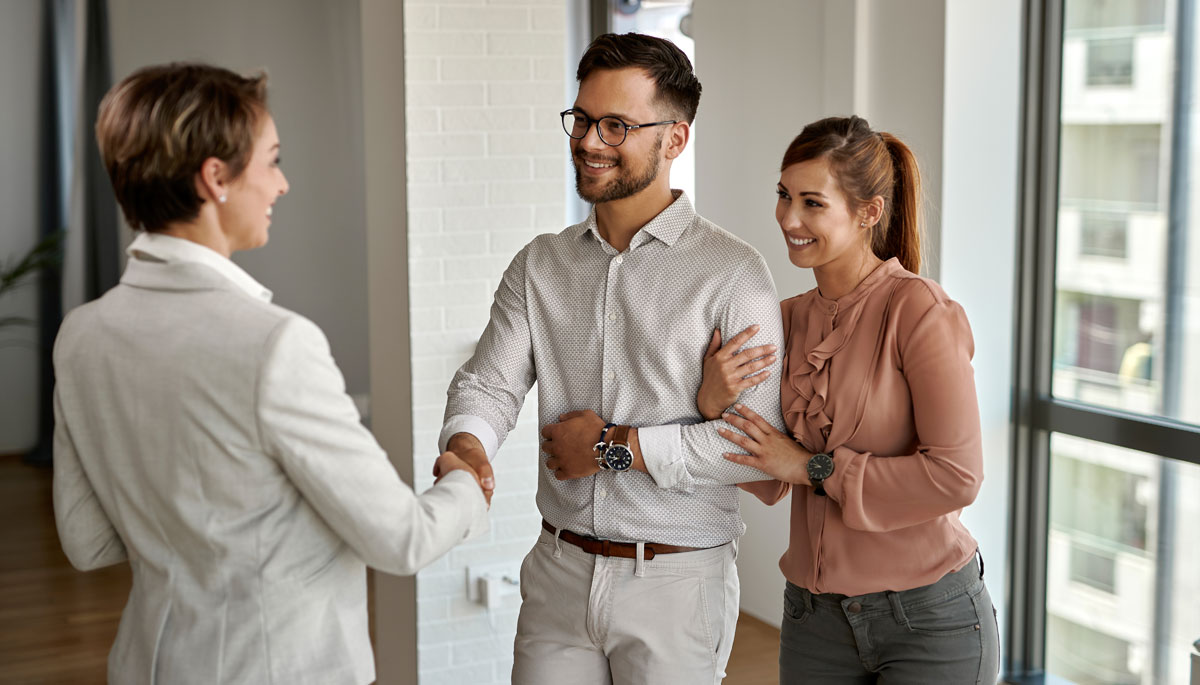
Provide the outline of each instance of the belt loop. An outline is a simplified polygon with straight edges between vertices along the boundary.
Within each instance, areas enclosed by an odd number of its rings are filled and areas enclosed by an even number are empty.
[[[557,528],[555,531],[554,538],[555,550],[553,554],[553,558],[557,559],[562,556],[562,551],[560,539],[559,540],[562,530]]]
[[[805,606],[806,611],[810,614],[814,611],[814,606],[813,593],[805,588],[800,588],[802,600]]]
[[[635,577],[644,577],[644,561],[645,543],[641,541],[636,543]]]
[[[894,617],[898,625],[907,625],[907,619],[900,597],[900,593],[893,591],[887,591],[887,596],[891,605]]]

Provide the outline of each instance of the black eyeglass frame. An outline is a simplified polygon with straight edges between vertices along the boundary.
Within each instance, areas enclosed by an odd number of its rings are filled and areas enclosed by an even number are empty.
[[[589,130],[595,125],[599,139],[605,144],[611,147],[617,147],[624,143],[628,136],[629,131],[649,127],[679,123],[678,119],[639,124],[628,124],[618,117],[607,115],[595,119],[581,110],[574,108],[570,108],[561,112],[559,116],[564,130],[569,137],[576,140],[580,140],[586,137]],[[607,119],[614,120],[622,126],[623,134],[622,138],[619,142],[613,143],[606,140],[599,125],[600,122]],[[568,126],[567,115],[579,115],[587,120],[587,126],[581,135],[574,136]]]

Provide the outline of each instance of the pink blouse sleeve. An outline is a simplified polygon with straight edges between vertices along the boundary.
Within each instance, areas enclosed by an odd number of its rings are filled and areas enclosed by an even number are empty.
[[[836,471],[825,483],[826,492],[841,506],[844,522],[852,529],[876,532],[895,530],[929,521],[961,509],[975,500],[983,478],[981,428],[971,360],[974,351],[973,340],[965,313],[957,303],[948,299],[934,304],[900,343],[901,370],[911,394],[918,450],[907,455],[877,455],[841,447],[834,450]]]

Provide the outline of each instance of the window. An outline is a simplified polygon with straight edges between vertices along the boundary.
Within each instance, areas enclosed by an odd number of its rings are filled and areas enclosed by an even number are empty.
[[[1013,498],[1012,601],[1006,675],[1013,680],[1044,675],[1047,682],[1187,685],[1190,678],[1187,656],[1200,634],[1200,477],[1200,194],[1195,191],[1200,165],[1200,109],[1192,105],[1200,80],[1200,54],[1194,3],[1157,0],[1034,0],[1031,6],[1027,85],[1025,222],[1022,230],[1015,485]]]
[[[1127,216],[1118,213],[1089,211],[1081,213],[1080,257],[1090,256],[1109,257],[1124,259],[1127,255]]]
[[[1137,685],[1142,682],[1131,667],[1138,668],[1142,660],[1139,653],[1131,648],[1127,642],[1063,618],[1052,617],[1049,622],[1048,631],[1052,641],[1072,648],[1053,650],[1050,666],[1051,671],[1079,685]]]
[[[1116,562],[1115,555],[1088,547],[1086,544],[1075,542],[1070,548],[1070,563],[1069,574],[1070,580],[1090,586],[1110,594],[1116,594]]]
[[[691,11],[693,0],[618,0],[611,5],[610,27],[614,33],[636,32],[670,40],[686,54],[695,67],[695,44],[690,31]],[[672,163],[671,178],[671,187],[684,190],[695,202],[695,170],[696,126],[693,126],[691,138],[683,154]]]
[[[1087,41],[1087,86],[1131,86],[1133,82],[1133,64],[1134,42],[1131,38],[1114,38],[1110,39],[1094,39]]]

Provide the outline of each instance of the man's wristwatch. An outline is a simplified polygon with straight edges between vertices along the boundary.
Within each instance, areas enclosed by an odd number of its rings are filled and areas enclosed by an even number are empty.
[[[605,439],[610,429],[616,426],[614,423],[607,423],[602,430],[601,436],[598,441],[594,446],[595,458],[598,466],[603,470],[608,470],[608,465],[604,458],[605,452],[608,446]]]
[[[835,466],[832,455],[827,453],[817,453],[812,456],[807,463],[807,472],[815,493],[820,496],[825,496],[826,492],[823,486],[823,482],[833,474]]]
[[[603,468],[619,472],[629,470],[633,463],[633,453],[629,443],[629,433],[632,426],[623,425],[615,427],[612,433],[612,438],[603,451]]]

